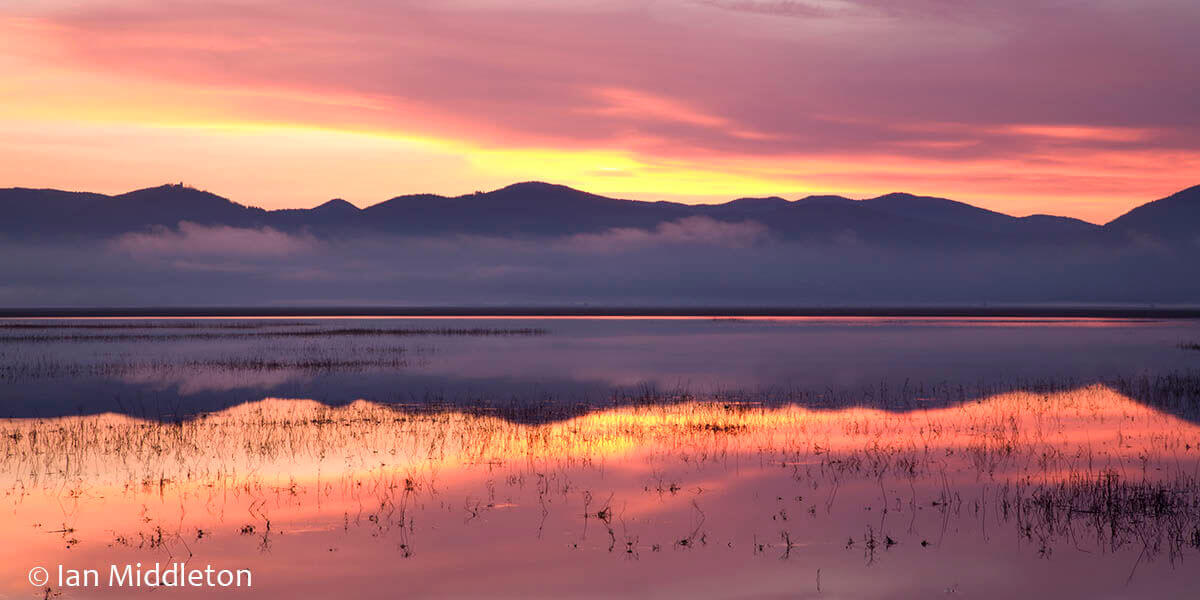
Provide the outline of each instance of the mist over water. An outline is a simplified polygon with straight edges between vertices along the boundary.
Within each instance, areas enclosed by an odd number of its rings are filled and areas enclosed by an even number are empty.
[[[0,306],[423,305],[525,305],[736,305],[740,306],[970,304],[999,303],[1190,303],[1200,291],[1192,249],[1154,242],[1106,244],[1054,243],[973,247],[912,233],[919,243],[899,244],[866,238],[848,230],[801,241],[780,238],[755,220],[724,222],[705,217],[692,217],[646,229],[621,229],[559,237],[491,237],[479,235],[387,236],[365,232],[349,236],[317,237],[301,232],[189,224],[97,240],[0,242]]]

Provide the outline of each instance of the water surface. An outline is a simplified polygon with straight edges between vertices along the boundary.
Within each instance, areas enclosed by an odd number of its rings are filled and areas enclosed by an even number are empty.
[[[1200,528],[1199,353],[1180,344],[1200,338],[1197,323],[1173,321],[897,319],[346,319],[191,320],[9,321],[0,330],[4,508],[0,523],[0,596],[42,597],[25,576],[37,564],[92,568],[138,561],[253,570],[254,587],[219,594],[268,597],[613,597],[823,597],[836,598],[1183,597],[1195,590]],[[52,589],[66,597],[125,597],[146,592],[190,597],[214,593],[205,589],[120,590]]]

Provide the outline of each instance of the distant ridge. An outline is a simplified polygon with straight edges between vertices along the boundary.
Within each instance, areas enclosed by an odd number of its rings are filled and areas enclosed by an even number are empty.
[[[1103,226],[1067,217],[1040,215],[1019,218],[944,198],[897,193],[861,200],[826,195],[790,200],[780,197],[740,198],[722,204],[694,205],[609,198],[561,185],[533,181],[513,184],[496,190],[453,197],[425,194],[398,196],[363,209],[337,198],[310,209],[265,210],[241,204],[211,193],[174,183],[113,196],[92,193],[20,188],[0,189],[0,234],[12,237],[110,236],[160,227],[172,228],[184,221],[208,226],[265,227],[323,235],[342,235],[349,232],[423,236],[450,234],[530,237],[561,236],[628,228],[652,230],[664,223],[702,216],[720,222],[759,222],[777,238],[797,240],[837,239],[915,247],[991,247],[1017,245],[1103,244],[1134,239],[1158,239],[1169,244],[1189,244],[1200,239],[1200,185],[1139,207]]]
[[[1200,242],[1200,184],[1183,190],[1165,198],[1139,206],[1109,223],[1106,228],[1131,236],[1142,236],[1180,242]]]

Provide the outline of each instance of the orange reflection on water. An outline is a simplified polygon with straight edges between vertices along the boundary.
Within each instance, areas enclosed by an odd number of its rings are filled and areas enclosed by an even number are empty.
[[[965,575],[951,567],[969,559],[1027,573],[1039,572],[1038,550],[1013,550],[1023,544],[1052,546],[1065,530],[1012,509],[1084,501],[1116,482],[1132,498],[1145,486],[1165,486],[1185,498],[1194,497],[1200,428],[1194,422],[1150,408],[1101,385],[1049,393],[1014,392],[948,405],[915,402],[902,411],[863,407],[824,410],[718,399],[666,398],[578,414],[569,405],[422,410],[363,402],[332,408],[311,400],[266,399],[177,424],[116,415],[2,420],[5,503],[0,593],[25,596],[31,590],[23,575],[34,564],[104,565],[127,560],[209,562],[256,570],[256,593],[267,595],[346,591],[330,573],[355,571],[354,592],[382,597],[400,578],[432,595],[522,595],[538,589],[567,593],[583,583],[612,593],[627,592],[588,566],[613,554],[638,559],[606,566],[652,582],[691,577],[703,596],[702,579],[743,569],[760,573],[766,593],[794,589],[794,570],[753,558],[767,552],[824,566],[826,581],[867,596],[887,594],[856,581],[869,573],[925,573],[908,583],[914,593]],[[1104,558],[1059,558],[1055,568],[1084,572],[1105,561],[1125,561],[1131,545],[1098,546]],[[1172,526],[1192,526],[1192,505],[1172,506]],[[1158,572],[1147,584],[1169,587],[1182,580],[1171,571]],[[67,596],[121,596],[126,590],[73,590]],[[886,554],[883,536],[912,553]],[[1106,533],[1146,537],[1144,529]],[[1020,543],[990,544],[991,535]],[[203,594],[203,590],[178,589],[170,594]]]

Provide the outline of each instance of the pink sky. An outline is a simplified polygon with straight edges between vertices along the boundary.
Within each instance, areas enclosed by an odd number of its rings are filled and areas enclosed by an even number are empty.
[[[861,197],[897,191],[946,196],[1013,214],[1054,213],[1104,222],[1139,204],[1200,182],[1200,99],[1196,85],[1194,32],[1200,24],[1200,4],[1190,1],[1010,2],[915,0],[901,7],[883,0],[540,0],[501,2],[497,0],[288,2],[281,0],[9,0],[0,14],[0,186],[51,187],[113,193],[181,180],[248,204],[271,208],[312,206],[338,195],[363,207],[406,192],[460,194],[535,178],[615,196],[711,203],[748,195],[838,193]]]

